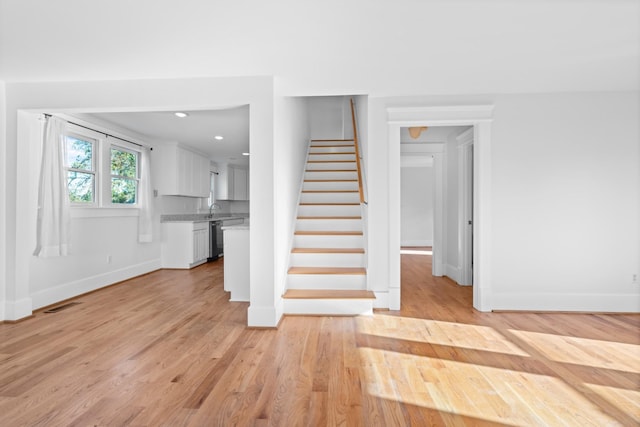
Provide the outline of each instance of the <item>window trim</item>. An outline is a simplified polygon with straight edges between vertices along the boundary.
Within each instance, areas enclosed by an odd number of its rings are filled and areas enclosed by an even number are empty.
[[[139,217],[139,203],[141,175],[142,148],[134,144],[116,137],[110,137],[106,134],[72,123],[68,123],[66,135],[83,140],[90,139],[93,144],[94,201],[90,203],[71,202],[71,218],[125,217]],[[119,150],[131,152],[136,154],[136,204],[126,204],[112,203],[111,184],[111,162],[110,151],[112,146]],[[68,169],[65,164],[64,169],[66,174]],[[64,148],[66,157],[66,145]],[[131,179],[127,177],[122,178]]]
[[[99,206],[100,188],[98,169],[100,154],[100,143],[99,139],[92,135],[86,133],[82,133],[72,129],[65,134],[64,149],[64,165],[65,175],[67,182],[67,193],[69,189],[68,186],[69,172],[76,172],[94,175],[93,176],[93,200],[90,202],[79,202],[70,200],[70,204],[72,208],[80,207],[85,208],[94,208]],[[69,167],[67,164],[67,142],[66,137],[71,137],[82,141],[91,143],[92,147],[92,152],[91,159],[92,165],[92,170],[80,169]]]
[[[107,169],[109,173],[108,184],[109,192],[104,198],[102,207],[123,208],[139,208],[139,193],[141,177],[140,176],[140,171],[141,153],[140,149],[129,147],[133,144],[129,144],[123,141],[118,140],[117,142],[109,142],[106,149],[109,154],[108,165]],[[136,177],[134,178],[118,175],[111,174],[111,150],[113,149],[134,154],[136,158]],[[113,178],[116,178],[128,180],[134,180],[136,183],[136,188],[135,203],[131,204],[123,203],[114,203],[113,200],[112,187],[111,187]],[[108,141],[105,138],[105,143]]]

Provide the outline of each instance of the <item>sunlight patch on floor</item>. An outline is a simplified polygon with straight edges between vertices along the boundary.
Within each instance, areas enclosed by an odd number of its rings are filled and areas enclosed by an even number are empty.
[[[443,346],[452,346],[469,349],[528,357],[527,353],[505,338],[501,333],[490,327],[472,325],[457,323],[377,314],[371,318],[358,318],[358,331],[374,336],[385,337],[396,340],[404,340],[419,343],[437,344]]]
[[[508,369],[497,368],[368,347],[360,347],[359,352],[366,381],[367,392],[371,395],[385,399],[492,422],[517,425],[574,425],[587,426],[620,425],[560,378]]]
[[[607,386],[591,384],[585,384],[585,385],[610,403],[618,407],[635,420],[638,426],[640,424],[640,390],[630,390]]]
[[[517,330],[508,331],[533,347],[548,359],[560,362],[574,364],[578,361],[580,365],[636,373],[640,373],[640,346],[632,344],[565,336]]]

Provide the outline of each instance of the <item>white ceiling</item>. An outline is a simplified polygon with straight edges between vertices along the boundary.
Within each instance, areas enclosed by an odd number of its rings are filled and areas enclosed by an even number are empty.
[[[250,158],[241,154],[249,151],[249,105],[225,109],[201,111],[194,111],[184,110],[189,115],[183,119],[175,116],[175,111],[136,112],[85,113],[73,115],[86,121],[106,125],[112,124],[121,129],[131,131],[150,142],[175,142],[192,147],[216,162],[247,165]],[[218,141],[213,138],[217,135],[221,136],[225,139]]]
[[[426,130],[422,131],[420,135],[415,139],[410,136],[408,127],[402,127],[400,130],[400,140],[401,144],[417,144],[446,143],[451,135],[458,135],[471,127],[469,126],[429,126]]]
[[[298,96],[356,94],[381,96],[519,93],[538,92],[639,90],[640,25],[640,2],[636,0],[411,0],[381,1],[362,0],[338,1],[252,0],[232,1],[210,0],[114,0],[99,2],[76,0],[36,1],[0,0],[0,81],[67,81],[240,76],[276,76],[279,93]]]

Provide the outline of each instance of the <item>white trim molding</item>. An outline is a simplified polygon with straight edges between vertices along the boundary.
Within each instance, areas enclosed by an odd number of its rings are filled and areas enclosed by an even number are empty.
[[[586,294],[556,293],[529,293],[493,292],[492,297],[493,310],[535,311],[600,312],[609,312],[636,313],[640,312],[640,300],[636,294]]]
[[[62,284],[48,289],[33,293],[31,297],[33,301],[33,308],[38,309],[71,298],[94,291],[101,288],[161,269],[161,263],[160,259],[154,259],[109,272],[88,277],[75,281]]]
[[[0,320],[15,321],[31,316],[32,314],[33,307],[31,298],[23,298],[16,301],[6,300],[4,306],[4,316]]]
[[[467,125],[483,122],[491,122],[493,114],[494,105],[472,105],[472,106],[412,107],[387,107],[388,120],[388,124],[404,126],[434,126],[439,125],[444,126]]]
[[[473,216],[474,230],[473,253],[473,307],[480,311],[492,311],[491,285],[491,127],[494,105],[461,105],[459,106],[422,106],[386,107],[388,132],[389,155],[388,159],[389,171],[389,187],[392,188],[389,200],[389,280],[392,285],[389,289],[389,307],[396,310],[400,305],[400,288],[395,286],[400,283],[400,243],[398,222],[400,217],[398,198],[394,193],[393,189],[399,188],[401,163],[400,156],[401,147],[399,133],[400,127],[415,126],[473,126],[474,155],[473,162],[473,186],[474,190],[473,203],[474,207]],[[439,264],[436,258],[438,233],[434,232],[434,269]],[[434,227],[445,227],[434,223]]]

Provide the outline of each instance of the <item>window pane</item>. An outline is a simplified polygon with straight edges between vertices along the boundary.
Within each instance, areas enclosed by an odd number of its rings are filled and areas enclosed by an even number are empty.
[[[69,198],[71,202],[85,203],[94,201],[94,175],[89,173],[84,173],[73,171],[68,171],[68,188]]]
[[[112,187],[112,203],[123,204],[136,204],[137,186],[137,181],[132,179],[118,178],[112,178],[111,183],[112,181],[111,189]]]
[[[131,178],[137,178],[137,154],[132,152],[120,150],[113,148],[111,150],[111,174]]]
[[[93,144],[92,142],[79,139],[72,136],[66,136],[65,145],[66,143],[66,166],[70,168],[87,170],[89,171],[93,171]]]

